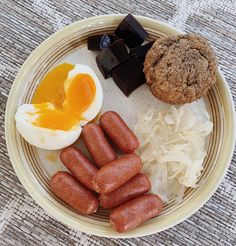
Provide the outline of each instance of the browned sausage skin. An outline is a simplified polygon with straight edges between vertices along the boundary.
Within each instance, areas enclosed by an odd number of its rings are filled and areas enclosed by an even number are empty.
[[[161,200],[157,195],[151,194],[146,194],[132,200],[131,200],[116,208],[111,212],[110,218],[110,222],[114,230],[118,231],[119,232],[125,232],[131,230],[135,228],[144,222],[160,214],[161,210],[162,210],[163,204]]]
[[[90,214],[95,213],[97,209],[99,204],[97,199],[92,192],[85,187],[81,184],[70,174],[66,172],[60,171],[59,171],[51,178],[50,182],[50,186],[53,193],[77,211],[83,214]]]
[[[61,151],[60,158],[62,162],[68,169],[78,181],[79,181],[85,186],[91,190],[93,190],[92,180],[98,169],[94,166],[80,150],[74,147],[70,146]]]
[[[106,111],[100,118],[100,124],[102,128],[116,145],[117,145],[119,149],[125,153],[130,153],[134,152],[134,150],[138,148],[139,144],[139,142],[136,136],[135,135],[123,120],[116,112],[112,111]]]
[[[143,165],[141,160],[139,156],[135,154],[126,154],[102,167],[93,178],[93,184],[94,190],[98,192],[99,193],[109,193],[115,190],[125,183],[133,177],[141,170]]]
[[[151,186],[150,180],[149,179],[145,174],[139,173],[127,182],[117,189],[112,192],[105,194],[100,194],[99,197],[100,205],[104,208],[108,208],[110,209],[118,206],[128,201],[146,193],[146,192],[150,190]]]
[[[116,153],[114,151],[111,146],[106,139],[102,129],[100,126],[94,123],[91,123],[84,126],[82,132],[82,137],[87,148],[90,154],[98,167],[101,167],[110,162],[116,159],[117,157]]]

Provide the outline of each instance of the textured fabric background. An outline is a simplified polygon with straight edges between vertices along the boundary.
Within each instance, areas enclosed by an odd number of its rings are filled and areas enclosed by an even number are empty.
[[[236,245],[236,153],[235,153],[228,172],[223,182],[217,191],[205,206],[184,222],[166,231],[153,235],[140,238],[125,240],[106,239],[88,235],[71,229],[48,216],[31,198],[26,192],[20,183],[14,172],[8,157],[4,136],[4,112],[9,91],[15,77],[22,64],[33,50],[44,40],[56,31],[71,23],[81,19],[102,14],[121,13],[130,13],[151,17],[168,23],[187,32],[195,32],[203,35],[209,39],[214,46],[219,60],[219,65],[227,80],[235,100],[236,100],[236,0],[157,0],[102,0],[98,1],[92,0],[74,0],[54,1],[44,0],[24,1],[0,0],[0,246],[19,245],[25,246],[32,245],[60,246],[69,245],[177,245]]]

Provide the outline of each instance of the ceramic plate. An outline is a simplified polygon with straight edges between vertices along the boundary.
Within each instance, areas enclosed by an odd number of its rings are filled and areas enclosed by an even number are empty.
[[[100,208],[96,214],[85,216],[78,214],[52,194],[49,188],[49,178],[58,170],[65,170],[58,157],[59,151],[48,151],[37,149],[30,145],[20,136],[15,127],[14,116],[17,108],[24,103],[30,103],[36,88],[46,73],[56,65],[63,62],[87,64],[95,71],[101,82],[104,93],[104,99],[102,111],[114,110],[120,113],[132,128],[134,124],[136,117],[143,105],[151,105],[157,107],[163,107],[162,103],[152,96],[145,84],[133,92],[128,98],[124,96],[111,79],[104,80],[97,68],[95,60],[96,53],[87,50],[86,43],[88,36],[105,33],[112,33],[125,15],[110,15],[108,16],[100,16],[82,20],[67,27],[54,34],[40,45],[28,58],[17,75],[8,98],[6,113],[6,135],[7,145],[11,161],[17,175],[25,188],[37,203],[56,219],[71,227],[90,234],[108,237],[120,237],[125,238],[142,236],[162,231],[184,220],[198,210],[211,196],[219,185],[227,169],[231,159],[234,145],[235,133],[234,110],[232,98],[226,81],[219,70],[217,74],[217,82],[208,95],[199,102],[205,104],[215,127],[209,139],[208,152],[204,162],[204,169],[199,182],[200,186],[195,189],[187,189],[182,203],[176,204],[173,198],[165,206],[161,215],[148,221],[133,231],[121,234],[113,231],[108,222],[109,212]],[[137,18],[149,34],[149,39],[152,40],[165,35],[181,33],[179,31],[161,22],[151,19],[137,16]],[[76,144],[80,145],[80,139]]]

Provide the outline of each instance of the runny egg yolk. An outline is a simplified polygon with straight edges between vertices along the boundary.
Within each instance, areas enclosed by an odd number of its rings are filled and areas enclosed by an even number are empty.
[[[93,80],[91,76],[87,74],[78,74],[72,79],[74,80],[66,81],[65,84],[65,96],[63,104],[63,107],[75,115],[78,119],[82,119],[81,116],[83,112],[87,109],[92,102],[95,96],[96,90],[96,88]]]
[[[78,124],[80,120],[84,119],[82,115],[91,104],[95,98],[96,90],[95,84],[93,78],[88,74],[77,74],[74,78],[66,79],[68,72],[75,66],[68,64],[61,64],[48,73],[42,81],[39,86],[34,95],[33,103],[35,103],[34,107],[36,108],[38,117],[34,120],[33,124],[40,127],[47,128],[55,130],[68,130],[72,129]],[[51,102],[55,107],[50,107],[44,102]]]
[[[37,104],[41,103],[50,102],[57,106],[61,107],[63,103],[64,99],[64,91],[63,86],[64,88],[64,83],[68,75],[69,71],[73,69],[74,65],[66,63],[64,63],[57,66],[46,74],[42,81],[39,84],[34,94],[32,101],[33,104]]]
[[[55,108],[51,109],[46,103],[42,103],[40,104],[35,104],[34,106],[37,111],[35,112],[38,116],[38,118],[34,120],[33,124],[40,127],[47,128],[55,130],[57,129],[64,130],[68,130],[72,128],[78,123],[78,119],[72,114],[62,108]]]

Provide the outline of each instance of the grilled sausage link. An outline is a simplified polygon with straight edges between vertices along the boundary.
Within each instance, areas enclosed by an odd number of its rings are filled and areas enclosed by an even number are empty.
[[[110,162],[116,159],[117,157],[116,153],[114,151],[111,146],[106,139],[102,129],[100,126],[94,123],[91,123],[84,126],[82,132],[82,137],[87,148],[90,154],[98,167],[101,167]]]
[[[82,185],[70,174],[66,172],[60,171],[59,171],[52,177],[50,181],[50,185],[52,192],[66,203],[76,210],[82,214],[90,214],[95,213],[97,209],[99,204],[97,199],[92,192]]]
[[[110,222],[114,230],[118,231],[119,232],[125,232],[133,229],[140,225],[144,222],[160,214],[161,210],[162,210],[163,204],[161,200],[157,195],[151,194],[146,194],[132,200],[131,200],[116,208],[111,212],[110,218]]]
[[[71,147],[68,147],[63,150],[62,151],[60,155],[60,159],[62,162],[68,169],[78,181],[91,190],[93,189],[92,180],[92,179],[95,175],[97,171],[97,169],[87,158],[80,150],[74,147],[70,146]]]
[[[102,167],[93,178],[93,184],[94,190],[98,192],[99,193],[109,193],[115,190],[125,183],[137,174],[141,169],[143,165],[141,160],[139,156],[135,154],[126,154]]]
[[[116,112],[112,111],[106,111],[100,118],[100,124],[102,128],[116,145],[117,145],[119,149],[125,153],[130,153],[134,152],[134,150],[138,148],[139,144],[138,138],[136,136],[123,120]]]
[[[128,201],[146,193],[146,192],[150,190],[151,186],[150,180],[149,179],[145,174],[139,173],[127,182],[117,189],[112,192],[105,194],[100,194],[99,197],[100,205],[104,208],[108,208],[110,209],[118,206]]]

